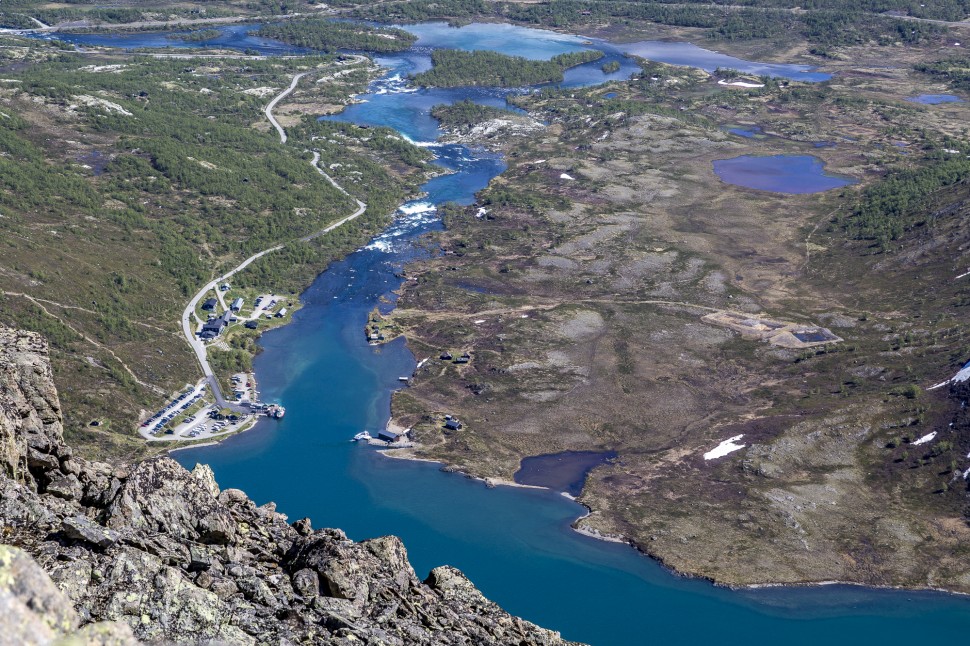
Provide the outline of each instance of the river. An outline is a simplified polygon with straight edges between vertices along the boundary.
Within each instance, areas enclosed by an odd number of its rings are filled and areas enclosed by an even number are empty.
[[[570,530],[570,523],[585,510],[556,492],[506,487],[487,489],[482,483],[441,471],[439,465],[390,459],[371,448],[347,441],[360,430],[377,430],[388,420],[391,391],[402,386],[397,377],[411,374],[416,361],[401,339],[383,346],[368,346],[361,330],[373,307],[391,308],[399,269],[424,251],[415,242],[423,234],[441,226],[433,207],[447,201],[471,204],[475,192],[505,168],[499,156],[463,146],[434,146],[439,131],[427,111],[436,103],[467,99],[503,106],[506,91],[479,89],[417,91],[406,84],[406,74],[427,68],[430,47],[484,48],[538,58],[589,47],[601,48],[624,65],[612,78],[628,77],[631,64],[609,43],[506,25],[470,25],[458,30],[440,24],[408,26],[420,39],[411,52],[377,58],[389,72],[337,119],[390,126],[434,151],[440,164],[456,172],[428,182],[426,197],[403,206],[397,222],[370,243],[328,269],[301,296],[305,304],[289,326],[264,334],[256,368],[264,399],[284,402],[288,413],[282,421],[263,421],[253,430],[214,446],[174,453],[181,464],[210,463],[221,486],[243,488],[258,504],[273,500],[292,520],[308,515],[316,526],[340,527],[356,540],[393,533],[403,539],[419,576],[441,563],[459,567],[491,598],[510,611],[577,640],[599,645],[666,643],[748,644],[753,641],[793,644],[848,643],[906,644],[963,638],[970,624],[970,600],[942,593],[877,590],[848,586],[732,591],[673,575],[625,545],[594,540]],[[292,50],[247,36],[242,26],[220,28],[224,36],[206,45],[261,48],[274,53]],[[135,36],[103,35],[63,36],[77,43],[130,47],[149,46]],[[587,85],[609,79],[599,68],[604,60],[568,72],[566,85]],[[806,70],[774,66],[771,73],[804,75]],[[165,34],[145,35],[155,46]],[[678,62],[691,51],[677,47]],[[184,41],[170,41],[175,46],[192,46]]]

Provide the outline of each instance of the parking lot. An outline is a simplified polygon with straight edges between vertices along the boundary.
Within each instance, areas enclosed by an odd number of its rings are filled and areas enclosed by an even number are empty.
[[[246,429],[255,423],[256,416],[251,414],[232,414],[223,419],[218,419],[219,407],[207,401],[207,384],[203,381],[197,385],[182,392],[161,410],[143,422],[139,428],[141,434],[147,441],[180,441],[213,438]],[[172,422],[178,422],[173,427]]]

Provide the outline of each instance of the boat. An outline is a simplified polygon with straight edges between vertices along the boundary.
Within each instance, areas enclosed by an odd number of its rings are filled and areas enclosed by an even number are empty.
[[[265,407],[265,414],[269,417],[276,419],[280,419],[284,417],[285,413],[285,408],[278,404],[273,404]]]
[[[374,438],[366,431],[361,431],[363,432],[358,433],[354,436],[352,441],[368,441]]]

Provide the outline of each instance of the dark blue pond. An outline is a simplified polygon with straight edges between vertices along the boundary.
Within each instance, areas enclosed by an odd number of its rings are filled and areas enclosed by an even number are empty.
[[[921,94],[917,96],[907,98],[906,100],[911,102],[928,105],[934,105],[948,103],[962,103],[965,101],[957,96],[949,94]]]
[[[790,155],[756,156],[747,155],[723,160],[715,160],[713,164],[715,174],[724,182],[753,189],[790,194],[804,194],[821,192],[856,183],[852,180],[827,174],[824,169],[824,163],[816,157],[805,155]]]
[[[575,497],[580,495],[586,479],[591,470],[617,457],[617,453],[610,451],[567,451],[565,452],[528,457],[521,460],[520,468],[514,475],[514,481],[520,484],[543,487],[557,491],[561,491]]]
[[[764,135],[760,127],[756,126],[748,128],[731,128],[727,131],[732,134],[746,138],[756,138],[760,136],[763,137]]]
[[[427,26],[417,50],[380,60],[389,72],[339,118],[362,124],[387,125],[433,149],[439,164],[454,172],[426,183],[427,197],[402,205],[397,221],[374,240],[324,272],[301,297],[305,304],[289,326],[265,333],[255,367],[264,399],[284,402],[288,413],[282,421],[262,421],[255,429],[218,445],[173,454],[187,467],[201,461],[211,464],[222,487],[244,488],[259,504],[272,500],[293,519],[309,515],[316,526],[342,527],[355,540],[392,533],[403,537],[419,575],[442,563],[464,570],[486,594],[512,612],[564,633],[566,637],[599,645],[632,645],[648,643],[746,645],[756,640],[800,646],[856,642],[890,644],[953,642],[964,639],[970,622],[970,602],[944,594],[872,590],[843,586],[809,589],[778,588],[737,592],[674,576],[626,546],[594,540],[571,531],[569,524],[585,510],[554,491],[502,487],[487,489],[481,483],[440,471],[437,464],[396,461],[348,440],[360,430],[376,431],[388,421],[391,392],[402,385],[397,378],[411,374],[417,361],[400,339],[384,346],[369,346],[360,332],[371,310],[392,308],[402,266],[424,253],[419,236],[441,226],[434,209],[443,202],[472,203],[475,194],[506,167],[500,158],[483,150],[434,144],[439,129],[427,111],[433,104],[467,98],[491,105],[503,105],[507,90],[420,91],[407,86],[403,76],[427,65],[427,48],[443,43],[464,48],[479,47],[477,28],[490,47],[523,56],[544,57],[590,45],[571,37],[534,30],[488,26],[455,30]],[[581,85],[606,80],[597,63],[569,73],[567,84]],[[273,54],[286,50],[277,44],[258,45],[234,27],[221,29],[227,39]],[[88,37],[88,44],[119,44],[141,48],[148,43],[126,36]],[[227,40],[205,42],[207,46],[230,46]],[[174,47],[199,46],[175,40]]]

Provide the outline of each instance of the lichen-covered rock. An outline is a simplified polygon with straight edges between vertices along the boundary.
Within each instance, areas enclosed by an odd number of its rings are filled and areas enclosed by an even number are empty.
[[[235,535],[235,525],[227,511],[200,480],[192,476],[174,460],[164,457],[144,461],[138,464],[123,484],[118,495],[108,507],[108,525],[113,528],[126,527],[169,534],[179,538],[224,544],[233,542]]]
[[[205,464],[196,464],[190,475],[197,479],[210,494],[214,498],[218,499],[220,493],[220,489],[215,479],[214,473],[209,465]]]
[[[480,594],[470,581],[453,568],[436,568],[423,584],[414,573],[402,542],[391,536],[356,543],[338,529],[313,530],[308,518],[289,525],[271,502],[259,507],[240,489],[220,490],[209,467],[199,465],[190,473],[170,458],[154,458],[128,468],[87,461],[62,443],[58,405],[42,340],[34,335],[0,330],[0,523],[9,539],[28,551],[0,545],[0,622],[5,628],[0,644],[96,644],[127,646],[139,640],[181,644],[385,644],[558,646],[565,643],[559,635],[510,616]]]
[[[41,455],[48,453],[54,445],[61,444],[63,435],[59,402],[53,382],[46,341],[38,334],[4,328],[0,330],[0,343],[4,357],[0,364],[0,470],[7,476],[19,481],[32,481],[26,463],[28,448],[35,448]]]
[[[50,494],[66,500],[80,500],[83,492],[83,488],[78,478],[73,474],[59,474],[46,486],[46,492]]]
[[[75,516],[62,519],[62,526],[65,536],[71,539],[85,541],[99,548],[104,549],[118,542],[120,537],[119,533],[99,525],[84,516]]]

